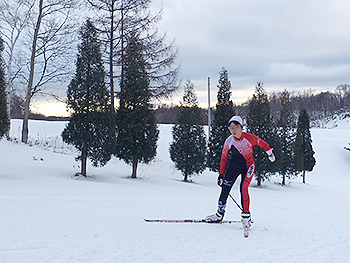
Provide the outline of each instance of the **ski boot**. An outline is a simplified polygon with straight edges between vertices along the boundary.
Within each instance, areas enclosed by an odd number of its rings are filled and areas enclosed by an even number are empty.
[[[248,237],[249,235],[249,229],[251,226],[251,215],[248,211],[248,213],[244,213],[244,211],[241,216],[242,216],[241,221],[243,225],[244,231],[244,237]]]
[[[216,212],[215,214],[209,215],[204,219],[205,222],[212,223],[218,222],[222,221],[224,216],[224,212],[222,213]]]

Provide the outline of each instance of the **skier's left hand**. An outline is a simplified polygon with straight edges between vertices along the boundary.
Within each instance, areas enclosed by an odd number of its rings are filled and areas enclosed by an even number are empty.
[[[271,150],[266,151],[267,154],[270,161],[273,162],[276,160],[275,156],[273,152],[273,148],[269,149]]]
[[[217,179],[217,184],[220,186],[222,186],[223,182],[223,174],[219,174],[218,178]]]

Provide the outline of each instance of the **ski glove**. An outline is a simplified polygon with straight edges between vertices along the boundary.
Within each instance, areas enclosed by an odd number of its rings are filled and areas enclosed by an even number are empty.
[[[224,185],[223,184],[223,176],[224,178],[223,174],[219,174],[218,178],[217,179],[217,184],[220,186]]]
[[[270,161],[273,162],[276,160],[275,155],[273,153],[273,148],[269,149],[271,150],[266,151],[267,154]]]

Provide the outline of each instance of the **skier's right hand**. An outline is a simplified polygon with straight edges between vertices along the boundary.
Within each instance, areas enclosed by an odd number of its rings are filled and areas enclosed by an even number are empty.
[[[220,186],[222,186],[223,182],[223,174],[219,174],[218,178],[217,179],[217,184]]]
[[[276,160],[275,156],[273,152],[273,148],[269,149],[271,150],[266,151],[267,154],[270,161],[273,162]]]

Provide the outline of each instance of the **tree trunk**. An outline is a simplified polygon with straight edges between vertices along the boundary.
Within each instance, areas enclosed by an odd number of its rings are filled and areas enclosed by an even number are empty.
[[[43,4],[43,0],[39,0],[39,11],[37,23],[35,29],[32,48],[31,56],[30,69],[30,73],[26,95],[24,114],[22,132],[22,142],[27,144],[28,140],[28,131],[29,133],[28,126],[29,112],[30,102],[33,95],[33,90],[32,92],[34,77],[34,71],[35,65],[36,49],[38,36],[42,18]]]
[[[29,94],[28,93],[25,100],[24,113],[23,119],[22,132],[22,142],[27,144],[28,142],[29,129],[28,125],[29,119],[29,112],[30,98],[28,98]]]
[[[87,173],[87,152],[86,147],[84,147],[82,148],[81,159],[81,174],[86,177]]]
[[[282,184],[284,187],[286,179],[284,178],[286,177],[284,173],[282,176]]]
[[[11,77],[12,71],[12,67],[13,53],[12,51],[10,57],[9,61],[7,77],[6,86],[7,92],[8,90],[7,97],[7,107],[8,117],[10,121],[9,128],[6,134],[8,138],[10,138],[11,120],[11,111],[12,95],[13,81]]]
[[[188,182],[188,176],[186,172],[184,175],[184,182]]]
[[[305,169],[303,172],[303,183],[305,183]]]
[[[257,186],[260,187],[261,185],[261,181],[262,177],[258,174],[257,175],[257,179],[256,177],[257,182]]]
[[[110,39],[109,61],[109,67],[110,73],[109,71],[110,86],[111,106],[113,114],[115,112],[114,99],[114,79],[113,60],[114,42],[114,1],[112,1],[111,14],[111,18]]]
[[[132,170],[132,174],[131,178],[137,178],[137,173],[138,161],[136,160],[134,160],[132,166],[133,164]]]

